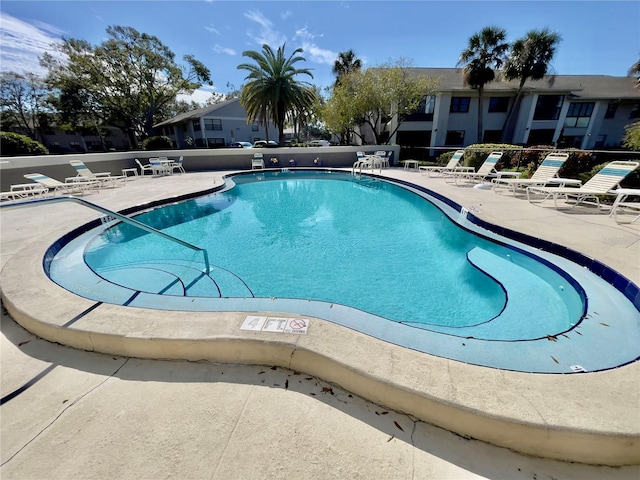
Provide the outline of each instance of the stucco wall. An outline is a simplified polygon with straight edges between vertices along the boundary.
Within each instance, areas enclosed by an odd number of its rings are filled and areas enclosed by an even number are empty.
[[[2,191],[8,191],[13,184],[30,183],[22,175],[30,173],[40,173],[62,181],[66,178],[75,176],[75,169],[69,164],[70,160],[82,160],[93,173],[110,172],[114,175],[120,175],[123,168],[136,168],[135,157],[145,165],[150,157],[166,156],[173,159],[183,155],[186,171],[240,170],[251,169],[251,160],[254,153],[263,153],[267,168],[271,157],[278,158],[278,167],[289,167],[289,159],[294,159],[299,167],[314,167],[313,159],[319,158],[323,167],[350,167],[356,160],[356,150],[371,153],[377,150],[393,150],[392,164],[398,164],[400,146],[394,145],[370,146],[352,147],[343,146],[321,147],[291,147],[260,149],[195,149],[183,150],[116,152],[87,154],[54,155],[23,157],[0,157],[0,182]]]

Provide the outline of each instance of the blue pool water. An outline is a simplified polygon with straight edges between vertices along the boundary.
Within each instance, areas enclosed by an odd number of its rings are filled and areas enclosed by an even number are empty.
[[[201,254],[126,224],[118,223],[88,231],[60,251],[48,269],[52,280],[92,299],[143,307],[146,297],[163,299],[153,306],[168,309],[233,309],[250,311],[261,301],[279,299],[279,304],[297,313],[306,302],[307,314],[327,318],[316,310],[327,307],[350,317],[356,328],[386,339],[380,325],[391,324],[450,337],[497,342],[515,342],[544,339],[582,327],[583,320],[589,317],[589,299],[580,281],[568,270],[526,249],[460,227],[453,214],[412,190],[375,178],[336,173],[283,171],[235,175],[228,189],[140,214],[135,219],[208,251],[211,266],[208,273]],[[109,287],[89,288],[91,275],[108,281]],[[77,267],[86,263],[89,269],[83,282]],[[240,306],[243,301],[253,301],[253,307]]]

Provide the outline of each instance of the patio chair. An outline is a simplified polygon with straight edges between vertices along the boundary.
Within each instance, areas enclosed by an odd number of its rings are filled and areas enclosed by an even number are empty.
[[[38,183],[46,188],[54,195],[57,193],[72,193],[76,192],[82,194],[89,190],[95,189],[99,192],[102,182],[95,180],[82,180],[64,183],[60,181],[39,173],[33,173],[31,174],[25,174],[24,177]]]
[[[4,192],[0,192],[0,200],[8,200],[10,201],[41,197],[48,193],[48,188],[35,183],[31,183],[29,184],[21,184],[11,185],[10,191]]]
[[[77,173],[77,177],[70,177],[66,179],[67,182],[86,181],[98,181],[104,184],[109,183],[114,187],[116,187],[116,181],[121,180],[126,181],[126,176],[112,176],[110,172],[93,173],[81,160],[71,160],[70,163]]]
[[[464,154],[464,150],[457,150],[449,161],[446,166],[419,166],[419,171],[426,173],[430,176],[442,176],[443,172],[462,171],[473,171],[473,167],[464,167],[460,165],[460,163]]]
[[[489,154],[477,171],[455,171],[457,170],[443,172],[446,181],[453,181],[457,186],[461,182],[464,184],[483,184],[487,179],[494,178],[500,178],[504,176],[518,177],[522,174],[519,172],[499,172],[495,167],[497,163],[503,155],[503,152],[494,151]]]
[[[145,165],[143,165],[136,157],[135,161],[139,167],[141,172],[141,176],[144,176],[145,172],[149,172],[150,175],[153,175],[153,171],[152,167],[150,163]]]
[[[391,152],[383,151],[375,151],[374,155],[380,158],[381,164],[381,168],[389,168],[390,166],[389,158]]]
[[[367,155],[362,151],[357,151],[356,153],[357,159],[352,166],[352,174],[354,174],[356,170],[362,171],[364,169],[374,169],[374,159],[372,155]]]
[[[553,198],[555,208],[558,209],[557,200],[560,196],[568,200],[573,199],[575,202],[572,208],[591,199],[595,200],[596,206],[600,207],[599,196],[604,195],[618,195],[615,189],[626,176],[638,167],[639,162],[631,161],[613,161],[609,163],[581,187],[564,187],[536,186],[526,187],[527,198],[530,203],[540,203],[545,201],[550,198]],[[533,195],[536,194],[544,195],[541,200],[534,200]]]
[[[561,187],[573,184],[580,185],[582,181],[578,180],[558,178],[558,172],[568,158],[569,153],[549,153],[530,178],[526,179],[515,178],[496,178],[492,179],[492,186],[496,194],[500,188],[510,188],[515,196],[517,189],[524,190],[529,186],[542,186],[550,184]]]
[[[168,159],[165,160],[166,157],[153,157],[149,159],[153,177],[154,176],[161,176],[168,175],[172,173],[169,169],[169,163]]]
[[[251,169],[264,169],[265,167],[264,163],[263,154],[261,153],[255,153],[253,156],[251,165]]]
[[[170,162],[168,166],[172,173],[175,169],[182,173],[186,173],[186,172],[183,166],[183,156],[180,156],[178,160],[174,162]]]
[[[617,197],[613,204],[609,215],[613,217],[616,223],[633,223],[640,218],[640,189],[631,189],[619,188],[615,190]],[[629,222],[621,222],[618,216],[620,214],[628,214],[635,215]],[[635,198],[635,201],[629,201],[629,197]]]

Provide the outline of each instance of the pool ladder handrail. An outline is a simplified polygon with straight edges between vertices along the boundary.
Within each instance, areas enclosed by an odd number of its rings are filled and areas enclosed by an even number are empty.
[[[16,203],[0,205],[0,209],[16,207],[23,207],[46,203],[57,203],[70,201],[88,207],[115,219],[139,228],[150,233],[158,235],[168,240],[179,244],[192,250],[202,252],[206,269],[205,273],[209,274],[210,270],[209,258],[207,250],[196,246],[165,233],[141,222],[88,201],[71,195],[60,196],[60,197],[36,199],[24,201]]]

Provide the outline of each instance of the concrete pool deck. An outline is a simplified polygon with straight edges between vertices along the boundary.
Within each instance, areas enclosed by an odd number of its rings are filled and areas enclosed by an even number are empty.
[[[47,247],[66,232],[99,216],[96,212],[70,203],[2,211],[2,290],[4,305],[17,321],[41,337],[84,350],[107,352],[107,356],[65,349],[34,338],[7,319],[3,320],[2,397],[6,397],[45,371],[44,377],[2,406],[2,475],[8,478],[34,478],[61,468],[58,478],[71,476],[139,478],[161,476],[255,478],[287,476],[298,478],[338,477],[391,478],[410,476],[433,478],[518,478],[525,470],[500,470],[520,461],[565,478],[602,478],[602,468],[567,464],[523,456],[446,433],[422,422],[430,422],[461,434],[535,455],[587,463],[615,465],[640,464],[640,372],[638,362],[611,371],[576,375],[536,375],[476,367],[403,349],[314,318],[307,335],[239,331],[246,313],[201,313],[163,312],[106,305],[77,297],[51,283],[43,273],[41,259]],[[567,246],[601,261],[640,284],[640,224],[618,225],[604,213],[594,214],[594,209],[554,210],[552,202],[538,207],[512,195],[445,184],[444,180],[392,168],[383,174],[425,186],[456,201],[483,220]],[[123,187],[85,196],[88,200],[117,211],[137,204],[209,188],[227,171],[138,179]],[[79,459],[61,461],[58,448],[68,442],[82,451]],[[225,364],[135,360],[131,357],[155,359],[208,360]],[[640,473],[636,467],[606,470],[606,475],[631,475]],[[89,448],[97,444],[102,456],[94,461]],[[195,430],[203,421],[213,439]],[[379,414],[389,408],[412,415]],[[501,455],[504,465],[482,457]],[[236,365],[241,363],[273,366],[277,369]],[[41,460],[47,451],[51,461]]]

